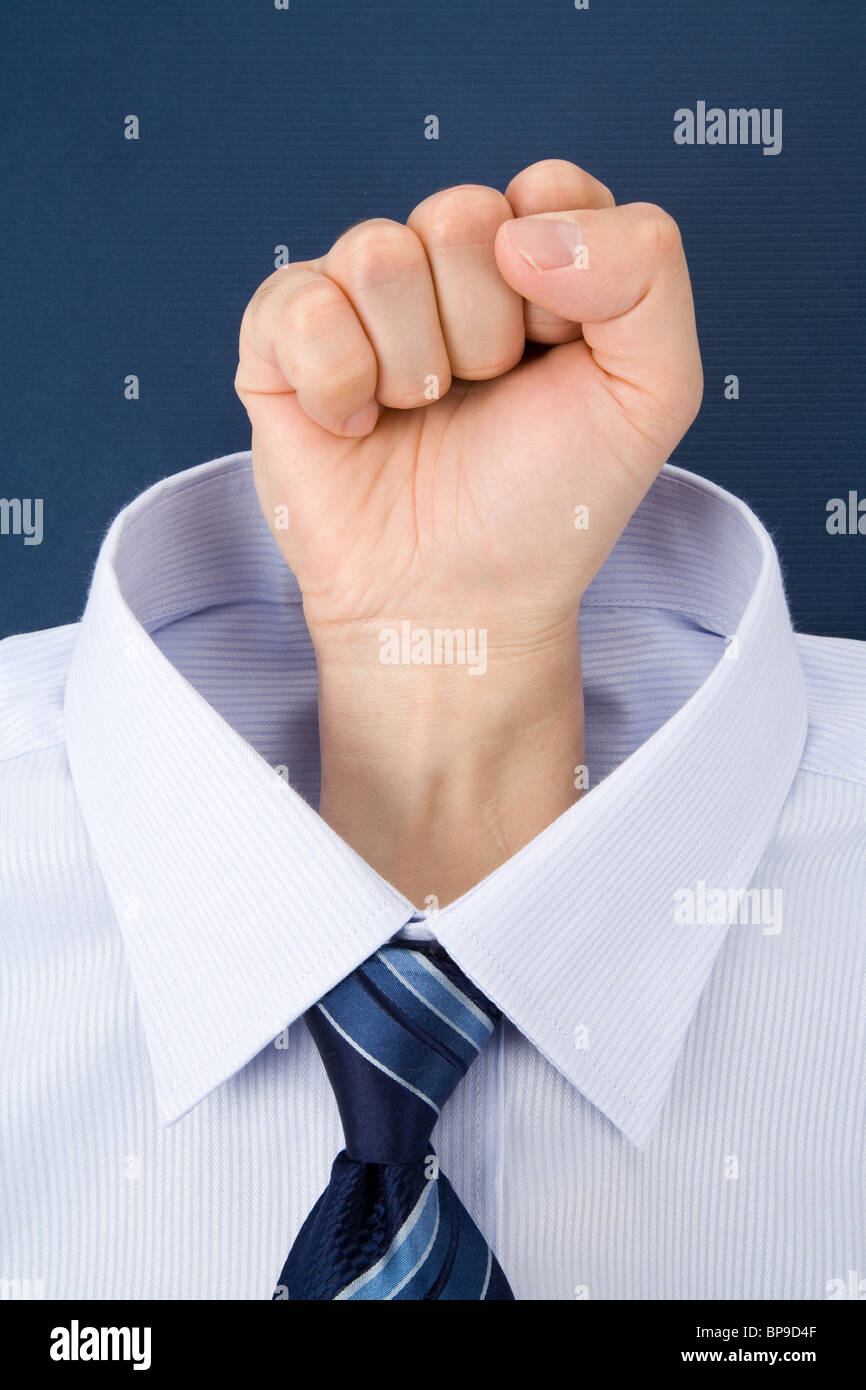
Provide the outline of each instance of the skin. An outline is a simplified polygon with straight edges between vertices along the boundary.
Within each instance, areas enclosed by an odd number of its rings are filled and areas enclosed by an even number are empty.
[[[696,415],[702,395],[702,375],[688,272],[677,225],[661,208],[645,203],[616,206],[610,190],[576,165],[549,159],[521,171],[504,191],[467,184],[435,193],[416,207],[405,225],[379,218],[352,226],[323,257],[280,269],[260,286],[243,315],[235,386],[251,420],[254,477],[263,512],[299,583],[318,665],[322,776],[319,812],[355,850],[420,908],[433,896],[441,907],[464,893],[560,816],[576,798],[574,770],[584,759],[579,648],[579,602],[649,485]],[[414,627],[486,630],[487,671],[474,678],[460,665],[383,665],[380,632],[408,620]],[[577,506],[588,508],[588,528],[574,526]]]

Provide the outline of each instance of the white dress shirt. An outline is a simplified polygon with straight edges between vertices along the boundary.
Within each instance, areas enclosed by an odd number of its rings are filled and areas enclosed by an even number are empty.
[[[866,1297],[866,987],[866,644],[793,634],[773,543],[748,507],[709,482],[667,466],[589,591],[580,611],[590,790],[521,852],[425,924],[506,1018],[445,1109],[434,1136],[443,1169],[494,1249],[519,1299]],[[7,1297],[265,1299],[343,1141],[334,1100],[301,1014],[417,912],[319,818],[315,662],[297,590],[258,509],[247,453],[188,470],[147,490],[117,517],[103,543],[82,621],[0,643],[0,942],[2,978],[0,1289]]]

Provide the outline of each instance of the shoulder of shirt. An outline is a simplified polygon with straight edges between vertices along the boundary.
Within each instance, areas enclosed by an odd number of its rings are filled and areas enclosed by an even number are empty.
[[[866,641],[797,634],[797,644],[806,685],[808,712],[808,731],[800,766],[801,770],[866,785]]]
[[[58,745],[64,741],[64,696],[67,668],[78,630],[77,623],[5,638],[0,642],[0,762]]]

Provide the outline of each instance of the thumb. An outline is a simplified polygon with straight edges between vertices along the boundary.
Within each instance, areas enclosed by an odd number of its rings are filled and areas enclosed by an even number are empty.
[[[523,298],[581,326],[583,340],[630,417],[650,429],[668,451],[678,442],[698,411],[702,392],[702,376],[689,274],[677,224],[666,212],[653,204],[636,204],[544,214],[505,221],[496,232],[495,253],[501,275]],[[575,358],[584,351],[579,341],[552,350]]]

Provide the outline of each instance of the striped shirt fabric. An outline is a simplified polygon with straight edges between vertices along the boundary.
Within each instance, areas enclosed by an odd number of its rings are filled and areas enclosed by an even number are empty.
[[[299,593],[258,508],[247,452],[197,467],[153,486],[119,514],[104,540],[81,622],[0,642],[0,1298],[265,1299],[342,1143],[336,1100],[301,1015],[393,936],[433,936],[504,1019],[440,1115],[432,1142],[456,1193],[495,1251],[519,1300],[866,1297],[866,644],[794,633],[773,542],[747,506],[709,482],[668,465],[660,474],[581,606],[589,791],[543,833],[453,904],[420,912],[319,819],[316,669]]]

